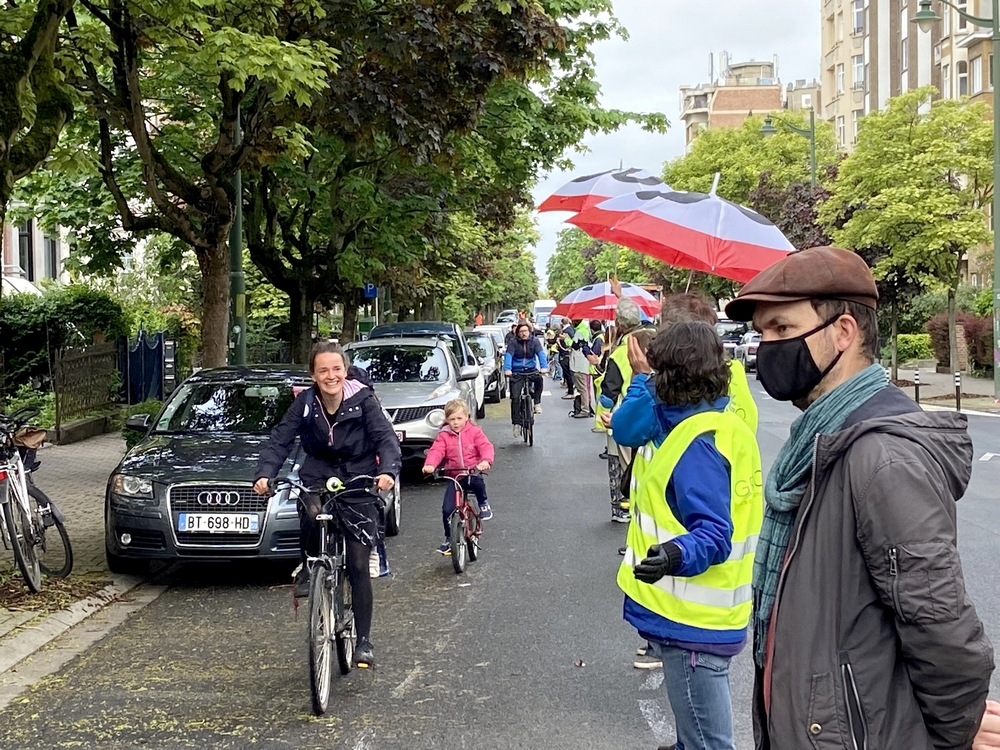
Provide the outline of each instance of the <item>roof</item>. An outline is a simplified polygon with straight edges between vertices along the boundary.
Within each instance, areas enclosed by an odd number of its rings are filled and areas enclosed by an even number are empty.
[[[438,321],[409,321],[378,325],[369,333],[369,339],[390,336],[404,336],[408,334],[449,334],[453,335],[460,329],[456,324]]]
[[[198,370],[188,380],[195,381],[228,382],[251,380],[270,380],[281,379],[297,381],[303,380],[311,381],[307,367],[303,365],[290,364],[266,365],[231,366]]]
[[[387,337],[370,338],[364,341],[356,341],[345,345],[345,350],[349,351],[360,348],[374,346],[405,346],[436,347],[448,349],[447,343],[434,338],[411,336],[385,336]]]

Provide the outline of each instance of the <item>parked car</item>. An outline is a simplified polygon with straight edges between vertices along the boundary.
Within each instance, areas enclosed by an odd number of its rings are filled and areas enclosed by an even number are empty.
[[[748,372],[756,369],[757,352],[761,339],[761,334],[751,330],[746,333],[741,340],[734,351],[734,358],[740,361]]]
[[[152,560],[298,559],[299,550],[298,490],[285,487],[269,498],[256,495],[251,488],[259,455],[273,426],[280,420],[298,392],[312,383],[306,369],[292,365],[203,369],[185,380],[168,399],[155,418],[141,414],[128,419],[127,427],[147,433],[123,458],[108,480],[105,504],[105,540],[107,565],[113,573],[139,572]],[[398,482],[388,507],[386,533],[391,536],[399,532],[400,495]],[[295,449],[278,475],[295,477],[302,462],[301,448]]]
[[[507,309],[500,312],[497,316],[494,322],[497,325],[510,325],[517,322],[519,318],[519,313],[517,309]]]
[[[479,367],[478,362],[467,342],[462,328],[456,324],[443,322],[425,321],[411,321],[380,325],[373,328],[367,339],[411,337],[443,339],[448,342],[457,363],[460,367],[471,366]],[[485,379],[481,375],[475,379],[474,387],[476,398],[476,407],[473,411],[477,419],[485,418]]]
[[[747,324],[742,322],[733,321],[723,317],[720,315],[716,328],[718,334],[722,340],[725,350],[730,356],[735,358],[735,350],[742,338],[749,330]]]
[[[503,371],[503,355],[497,347],[494,338],[490,333],[473,331],[467,334],[467,340],[479,362],[486,384],[486,396],[491,402],[498,403],[506,396],[507,383]]]
[[[460,398],[466,402],[471,415],[477,409],[473,383],[481,373],[478,365],[459,366],[447,342],[418,337],[370,339],[345,346],[355,367],[365,370],[375,384],[375,389],[394,426],[401,444],[403,464],[423,463],[427,452],[445,422],[444,407],[449,400]]]
[[[505,344],[507,335],[510,333],[510,326],[485,325],[474,327],[473,331],[479,333],[486,333],[491,336],[501,356],[505,353],[506,346]]]

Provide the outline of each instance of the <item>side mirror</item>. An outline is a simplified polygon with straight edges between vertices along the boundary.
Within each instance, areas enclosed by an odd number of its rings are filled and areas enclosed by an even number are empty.
[[[480,369],[476,366],[466,366],[461,368],[458,379],[460,381],[465,381],[474,380],[480,376]]]
[[[152,417],[148,414],[137,414],[128,418],[125,424],[126,428],[141,432],[146,432],[148,431],[152,421]]]
[[[480,356],[482,357],[478,357],[478,363],[480,366],[485,365],[485,361],[486,361],[485,357]]]

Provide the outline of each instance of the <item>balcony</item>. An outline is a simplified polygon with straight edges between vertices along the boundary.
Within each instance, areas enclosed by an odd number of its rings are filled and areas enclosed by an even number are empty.
[[[825,68],[828,69],[832,69],[836,63],[838,56],[837,54],[839,42],[832,46],[829,52],[827,52],[824,58]]]

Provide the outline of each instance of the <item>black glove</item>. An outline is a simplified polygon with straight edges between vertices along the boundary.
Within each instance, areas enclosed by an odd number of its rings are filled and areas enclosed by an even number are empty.
[[[682,559],[682,553],[680,548],[676,543],[669,542],[652,546],[647,550],[647,556],[634,569],[634,576],[637,580],[649,584],[654,584],[665,576],[672,575],[679,569]]]

